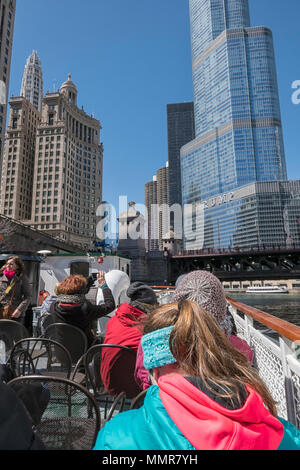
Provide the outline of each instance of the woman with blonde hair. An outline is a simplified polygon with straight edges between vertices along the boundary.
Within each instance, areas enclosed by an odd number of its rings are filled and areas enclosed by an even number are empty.
[[[6,261],[0,272],[0,318],[16,320],[17,321],[22,321],[25,315],[25,313],[31,302],[31,293],[28,279],[26,275],[23,261],[17,256],[11,256]]]
[[[95,450],[227,450],[255,450],[300,449],[300,432],[291,424],[277,417],[276,405],[265,384],[243,354],[232,345],[213,317],[193,301],[184,301],[161,306],[149,315],[143,331],[142,344],[145,366],[149,371],[152,384],[146,393],[144,404],[141,408],[119,414],[105,425],[99,433]]]

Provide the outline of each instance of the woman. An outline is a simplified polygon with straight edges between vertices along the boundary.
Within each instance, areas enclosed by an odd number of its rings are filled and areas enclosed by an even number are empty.
[[[87,337],[89,348],[95,339],[93,328],[93,322],[99,318],[106,315],[115,309],[115,302],[111,291],[107,285],[105,279],[105,273],[101,271],[97,274],[98,286],[102,289],[103,293],[104,303],[99,305],[95,305],[88,301],[85,296],[87,289],[87,282],[86,278],[80,275],[71,275],[61,282],[56,285],[55,290],[57,297],[56,302],[52,303],[50,308],[50,312],[53,318],[54,322],[59,322],[68,323],[83,330]]]
[[[294,426],[277,416],[275,403],[266,386],[244,355],[232,346],[211,315],[193,301],[184,301],[179,304],[175,303],[161,306],[150,315],[144,329],[142,344],[145,366],[149,371],[153,385],[148,389],[143,407],[119,414],[106,424],[99,433],[94,450],[253,450],[300,449],[300,433]]]
[[[140,324],[147,316],[158,304],[157,298],[155,292],[147,285],[138,281],[132,283],[128,288],[126,293],[130,300],[130,303],[124,302],[116,311],[114,316],[108,321],[105,335],[104,344],[115,344],[125,346],[133,350],[136,354],[142,335]],[[131,398],[137,395],[142,389],[141,385],[138,381],[139,377],[134,377],[134,373],[136,356],[123,349],[113,348],[104,348],[102,353],[101,368],[101,377],[106,390],[111,394],[116,394],[122,391],[126,392],[127,396]]]
[[[24,265],[22,260],[18,256],[13,256],[8,258],[0,273],[0,318],[9,319],[22,322],[23,320],[27,309],[31,301],[31,293],[28,279],[24,272]]]
[[[233,334],[232,316],[228,314],[228,307],[226,298],[223,287],[218,278],[211,273],[206,271],[198,270],[189,273],[182,278],[176,287],[171,301],[178,302],[184,300],[190,300],[195,302],[213,316],[221,328],[226,334],[230,342],[247,357],[247,358],[252,364],[254,353],[246,341]]]

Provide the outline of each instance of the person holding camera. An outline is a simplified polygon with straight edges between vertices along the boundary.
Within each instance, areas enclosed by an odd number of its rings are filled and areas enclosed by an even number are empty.
[[[104,271],[100,271],[97,276],[97,281],[98,287],[102,290],[104,302],[99,305],[94,305],[85,297],[88,290],[88,280],[83,276],[78,274],[70,275],[63,281],[56,285],[55,290],[57,297],[56,301],[51,306],[49,311],[55,323],[67,323],[77,327],[84,331],[88,340],[88,348],[92,345],[96,338],[93,329],[93,324],[95,320],[112,312],[115,308],[115,303],[113,295],[105,280],[105,275]]]

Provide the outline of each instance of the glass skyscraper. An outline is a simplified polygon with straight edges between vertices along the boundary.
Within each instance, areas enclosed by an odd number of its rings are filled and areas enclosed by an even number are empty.
[[[198,204],[215,197],[221,197],[237,189],[257,182],[282,181],[287,179],[277,79],[272,32],[266,27],[251,27],[248,0],[190,0],[190,14],[195,125],[195,139],[181,148],[182,204]],[[208,212],[204,206],[204,228],[209,222],[210,232],[198,245],[194,240],[196,231],[195,214],[187,215],[185,222],[185,248],[190,249],[198,249],[204,246],[217,247],[221,238],[217,212],[210,209],[207,223]],[[236,232],[240,230],[238,223],[238,206],[229,201],[226,205],[227,210],[231,212],[232,227],[227,227],[233,244]]]

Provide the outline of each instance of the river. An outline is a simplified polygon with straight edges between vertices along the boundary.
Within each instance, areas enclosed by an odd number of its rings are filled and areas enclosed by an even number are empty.
[[[300,327],[300,293],[278,294],[249,294],[243,293],[231,292],[226,295],[245,304],[258,309],[294,324]]]

